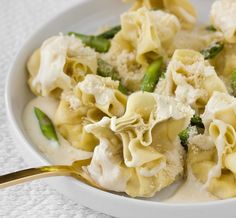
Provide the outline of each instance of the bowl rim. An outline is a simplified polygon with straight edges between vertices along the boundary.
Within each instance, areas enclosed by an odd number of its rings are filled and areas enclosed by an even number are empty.
[[[89,4],[95,0],[81,0],[80,2],[76,3],[52,17],[41,25],[34,31],[30,35],[24,42],[12,60],[12,63],[8,70],[6,78],[6,83],[4,88],[5,92],[4,96],[5,100],[5,104],[6,112],[9,123],[9,125],[13,131],[16,137],[19,141],[21,145],[24,149],[24,154],[26,150],[39,164],[45,165],[46,164],[51,164],[37,152],[26,139],[24,133],[20,129],[17,124],[12,108],[11,95],[12,83],[13,79],[15,64],[21,55],[24,51],[28,44],[37,34],[39,32],[59,18],[69,12],[72,8],[77,7],[84,4]],[[167,209],[175,208],[184,209],[191,208],[200,209],[203,207],[215,207],[225,205],[232,203],[236,204],[236,199],[232,198],[228,199],[212,201],[207,202],[185,203],[172,203],[153,201],[127,197],[122,196],[115,193],[108,192],[97,189],[75,179],[67,178],[68,179],[75,184],[80,186],[79,188],[85,189],[87,191],[92,192],[98,196],[98,197],[105,198],[109,200],[115,200],[116,202],[123,201],[128,205],[136,204],[136,206],[144,206],[151,207],[155,206],[164,207]],[[22,152],[23,159],[27,161],[25,157]],[[16,139],[13,140],[16,141]]]

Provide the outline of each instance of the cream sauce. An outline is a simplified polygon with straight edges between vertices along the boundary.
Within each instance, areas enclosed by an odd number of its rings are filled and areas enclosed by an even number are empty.
[[[174,195],[164,201],[164,202],[171,203],[188,203],[201,202],[212,201],[217,200],[217,198],[211,194],[205,189],[203,188],[203,184],[202,184],[196,180],[196,179],[192,174],[190,171],[186,181],[183,184],[176,192]]]
[[[71,164],[73,161],[78,160],[90,158],[92,155],[92,153],[77,149],[71,146],[69,142],[62,137],[57,131],[57,133],[59,140],[59,144],[55,143],[56,142],[51,142],[45,138],[41,132],[36,116],[34,114],[34,107],[37,107],[47,114],[49,118],[53,121],[53,116],[55,113],[59,102],[53,98],[47,97],[37,97],[28,103],[25,109],[23,116],[23,121],[27,132],[29,136],[32,141],[47,158],[53,164]]]

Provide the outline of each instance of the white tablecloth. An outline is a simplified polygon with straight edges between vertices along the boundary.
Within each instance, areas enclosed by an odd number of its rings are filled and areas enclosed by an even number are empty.
[[[5,110],[4,97],[4,90],[6,74],[12,62],[14,56],[24,42],[28,35],[32,33],[37,28],[53,16],[71,5],[75,4],[80,0],[0,0],[0,174],[6,173],[29,167],[20,156],[15,148],[15,141],[13,140],[9,131]],[[0,217],[14,218],[17,217],[28,217],[32,218],[37,217],[41,218],[46,217],[48,218],[53,217],[61,218],[74,217],[92,218],[97,217],[109,217],[91,210],[80,205],[63,196],[49,187],[42,181],[35,181],[30,183],[9,188],[0,191]]]

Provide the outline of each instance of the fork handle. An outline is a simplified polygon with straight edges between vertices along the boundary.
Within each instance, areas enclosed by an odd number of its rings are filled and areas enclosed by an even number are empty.
[[[32,168],[19,171],[0,176],[0,189],[3,188],[15,185],[29,181],[30,181],[43,178],[55,176],[72,176],[74,175],[73,170],[70,166],[65,166],[61,165],[63,166],[45,166],[37,168]]]

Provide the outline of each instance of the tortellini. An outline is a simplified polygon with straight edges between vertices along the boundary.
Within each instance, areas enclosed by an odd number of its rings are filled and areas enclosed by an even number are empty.
[[[205,126],[205,133],[200,136],[206,140],[198,140],[199,135],[193,137],[190,141],[190,147],[188,155],[188,162],[195,177],[201,181],[210,192],[220,198],[236,197],[236,184],[235,179],[236,167],[236,98],[224,93],[215,92],[206,106],[204,114],[202,116],[203,122]],[[204,142],[208,141],[208,147]]]
[[[236,43],[236,4],[235,0],[219,0],[215,2],[214,2],[211,9],[211,21],[214,26],[218,29],[222,31],[224,35],[226,41],[230,43]]]
[[[111,52],[116,52],[116,50],[125,50],[132,51],[136,53],[136,59],[137,63],[147,66],[147,65],[150,60],[154,60],[161,55],[161,56],[165,56],[165,52],[164,48],[168,46],[173,39],[175,35],[180,29],[180,25],[178,20],[175,16],[165,12],[161,11],[150,11],[146,8],[142,7],[136,11],[132,11],[124,13],[121,18],[121,24],[122,28],[120,32],[116,35],[112,43]]]
[[[109,190],[114,190],[123,191],[133,197],[148,197],[152,196],[158,191],[174,182],[179,176],[183,174],[183,157],[184,153],[177,136],[179,132],[186,128],[193,113],[192,109],[188,106],[186,106],[169,97],[161,96],[155,94],[138,92],[129,96],[125,113],[121,118],[113,117],[110,119],[104,118],[100,122],[88,125],[85,127],[88,132],[93,134],[100,140],[100,144],[95,148],[94,155],[88,170],[92,178],[103,187]],[[114,176],[110,176],[109,172],[114,172]],[[98,128],[99,126],[104,128]],[[109,179],[104,178],[109,177]]]
[[[92,135],[88,133],[84,130],[84,126],[87,124],[99,121],[104,116],[122,116],[124,113],[126,105],[126,96],[117,90],[119,82],[111,80],[111,78],[103,78],[96,75],[87,75],[83,81],[79,83],[74,87],[73,91],[65,91],[62,93],[61,100],[59,106],[55,115],[55,123],[58,130],[73,146],[81,149],[89,151],[93,151],[94,147],[98,144],[98,140]]]
[[[92,122],[93,121],[95,122],[101,119],[105,115],[101,111],[95,108],[86,106],[82,104],[81,99],[77,98],[74,93],[64,91],[59,105],[55,115],[54,122],[58,130],[62,136],[70,142],[72,146],[88,151],[93,151],[94,147],[98,144],[98,140],[91,134],[87,133],[84,129],[84,125]]]
[[[190,0],[137,0],[134,5],[132,9],[132,10],[136,10],[141,7],[144,6],[148,8],[149,9],[165,9],[169,12],[172,13],[178,17],[182,24],[182,27],[188,29],[193,27],[196,22],[196,12],[194,8],[189,1]]]
[[[126,168],[123,162],[122,153],[122,144],[119,138],[113,133],[109,127],[110,125],[110,120],[108,117],[104,117],[103,119],[96,123],[88,125],[85,128],[88,133],[92,134],[99,139],[99,143],[96,147],[90,164],[87,168],[88,172],[94,181],[106,189],[115,191],[120,192],[125,192],[128,180],[130,179],[130,174],[129,169]]]
[[[72,88],[76,83],[82,80],[87,73],[91,73],[95,74],[97,70],[97,56],[96,52],[92,49],[88,47],[84,47],[81,41],[73,36],[68,36],[58,35],[60,36],[55,36],[48,39],[44,42],[40,49],[36,51],[30,59],[28,63],[28,70],[30,74],[29,83],[32,91],[37,95],[47,96],[51,94],[58,93],[63,90],[68,90]]]
[[[204,58],[200,53],[193,50],[182,49],[176,50],[168,66],[166,74],[166,78],[158,84],[156,91],[157,93],[161,93],[165,95],[174,96],[178,100],[184,103],[192,106],[197,112],[201,112],[204,108],[209,99],[214,91],[227,92],[225,85],[217,75],[214,69]]]
[[[110,116],[121,116],[124,114],[126,105],[127,97],[118,90],[119,82],[113,80],[109,77],[105,78],[95,75],[87,75],[83,81],[79,83],[76,87],[76,91],[78,95],[81,95],[81,98],[84,104],[87,105],[93,106],[93,105],[98,108],[107,115]]]

